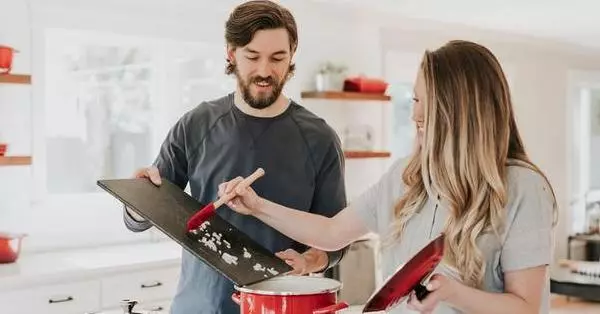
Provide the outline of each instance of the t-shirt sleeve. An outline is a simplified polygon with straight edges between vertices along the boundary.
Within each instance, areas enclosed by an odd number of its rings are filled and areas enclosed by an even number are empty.
[[[512,271],[550,264],[552,260],[553,227],[554,209],[556,205],[551,189],[546,180],[539,174],[527,169],[522,169],[517,171],[514,184],[508,186],[515,195],[514,201],[508,212],[506,235],[501,254],[501,263],[503,271]]]
[[[158,168],[160,176],[172,182],[184,190],[188,180],[187,169],[187,162],[184,123],[183,117],[170,129],[161,147],[158,155],[153,164]],[[126,227],[130,230],[136,232],[141,232],[148,229],[153,225],[148,221],[139,221],[133,218],[124,207],[123,212],[123,217]]]
[[[186,147],[186,127],[187,115],[184,115],[170,130],[162,144],[158,155],[153,164],[158,168],[160,175],[178,186],[182,189],[184,189],[188,182],[188,161]]]
[[[407,161],[407,159],[399,159],[393,163],[390,167],[378,181],[367,189],[361,194],[352,200],[349,207],[356,212],[369,230],[376,233],[382,233],[382,228],[390,216],[390,214],[393,210],[394,203],[399,199],[403,192],[402,174]]]
[[[319,170],[316,181],[315,195],[312,205],[312,212],[329,217],[333,217],[340,211],[346,207],[347,203],[345,188],[344,171],[344,160],[339,140],[336,139],[329,148],[325,156],[323,167]],[[326,270],[338,264],[346,252],[347,247],[337,251],[327,252],[328,258],[328,263]]]
[[[345,190],[344,169],[344,161],[341,149],[338,141],[334,141],[329,147],[324,159],[323,166],[318,171],[316,180],[315,193],[311,207],[311,212],[329,217],[332,217],[347,206],[347,202]]]

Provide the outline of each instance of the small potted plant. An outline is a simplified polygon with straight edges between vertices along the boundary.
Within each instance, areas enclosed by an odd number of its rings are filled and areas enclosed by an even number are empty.
[[[315,80],[316,82],[316,89],[319,91],[341,91],[343,88],[343,82],[346,74],[347,68],[345,65],[338,65],[331,62],[326,62],[320,66]]]

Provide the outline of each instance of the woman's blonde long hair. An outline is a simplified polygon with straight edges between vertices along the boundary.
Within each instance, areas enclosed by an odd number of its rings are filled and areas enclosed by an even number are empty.
[[[402,176],[406,191],[393,210],[395,215],[392,238],[399,239],[402,235],[407,222],[425,203],[428,197],[438,197],[449,206],[450,215],[445,227],[445,260],[458,270],[465,284],[475,287],[481,287],[485,271],[485,261],[477,245],[477,239],[482,233],[491,231],[500,236],[503,225],[505,208],[508,199],[507,182],[507,165],[514,160],[520,164],[544,175],[528,158],[515,121],[508,84],[500,64],[492,53],[481,45],[464,41],[452,41],[434,51],[425,51],[421,66],[426,87],[425,125],[422,146],[412,155]]]

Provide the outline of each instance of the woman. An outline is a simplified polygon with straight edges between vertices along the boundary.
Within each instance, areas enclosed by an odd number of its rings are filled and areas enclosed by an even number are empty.
[[[446,234],[444,259],[426,286],[431,292],[421,303],[411,294],[406,307],[424,313],[547,313],[549,293],[547,270],[552,254],[552,232],[556,210],[554,194],[545,176],[528,158],[516,125],[507,82],[498,61],[489,50],[477,44],[463,41],[452,41],[437,50],[425,53],[415,84],[413,119],[416,123],[418,140],[415,151],[407,161],[397,161],[380,180],[334,217],[328,218],[294,210],[261,198],[249,187],[238,186],[241,177],[220,185],[220,194],[236,194],[229,206],[238,213],[252,215],[290,237],[307,245],[325,250],[338,250],[369,232],[375,232],[385,239],[382,255],[384,274],[389,276],[426,244],[442,232]],[[401,313],[406,311],[403,306],[395,310]]]

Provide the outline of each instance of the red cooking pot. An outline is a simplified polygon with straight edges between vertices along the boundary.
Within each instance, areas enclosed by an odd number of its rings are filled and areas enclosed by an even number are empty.
[[[12,68],[13,54],[19,51],[7,46],[1,46],[0,44],[0,75],[5,74],[9,74]]]
[[[233,301],[240,305],[240,314],[260,314],[264,313],[281,314],[329,314],[348,307],[348,304],[344,302],[337,302],[337,293],[343,284],[335,280],[321,277],[299,276],[284,276],[273,278],[256,284],[243,287],[234,287],[237,291],[232,296]]]
[[[18,234],[0,233],[0,263],[10,263],[14,262],[18,258],[21,248],[21,244],[22,240],[27,234]]]

